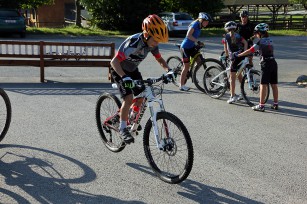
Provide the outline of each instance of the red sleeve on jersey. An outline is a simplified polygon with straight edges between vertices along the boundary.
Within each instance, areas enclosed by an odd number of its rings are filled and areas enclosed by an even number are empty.
[[[121,62],[125,60],[126,58],[125,54],[122,52],[118,51],[116,55],[116,58]]]
[[[249,50],[253,53],[255,52],[255,49],[253,45]]]
[[[157,54],[156,54],[153,56],[157,59],[161,58],[161,54],[159,53]]]

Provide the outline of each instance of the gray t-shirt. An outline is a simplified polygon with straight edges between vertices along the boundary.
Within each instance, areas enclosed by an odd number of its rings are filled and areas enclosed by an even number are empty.
[[[143,33],[139,33],[131,36],[126,39],[120,46],[117,52],[116,56],[120,61],[122,69],[126,71],[131,72],[135,71],[138,67],[139,64],[145,59],[149,52],[153,54],[155,58],[160,58],[161,56],[158,46],[154,47],[148,47],[148,45],[144,42],[144,38],[142,34]]]

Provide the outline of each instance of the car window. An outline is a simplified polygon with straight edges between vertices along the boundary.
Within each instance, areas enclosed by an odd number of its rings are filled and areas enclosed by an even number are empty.
[[[14,11],[6,11],[0,10],[0,17],[19,17],[20,16],[18,12]]]
[[[175,14],[175,20],[193,20],[193,19],[190,15],[186,14]]]

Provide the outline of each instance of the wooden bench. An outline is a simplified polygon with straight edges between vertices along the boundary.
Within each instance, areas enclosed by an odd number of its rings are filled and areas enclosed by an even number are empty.
[[[31,66],[40,67],[40,81],[45,83],[45,67],[104,67],[109,69],[108,79],[111,80],[110,71],[111,67],[110,62],[115,54],[115,43],[86,43],[64,42],[47,42],[41,41],[37,42],[19,41],[0,41],[0,66]]]

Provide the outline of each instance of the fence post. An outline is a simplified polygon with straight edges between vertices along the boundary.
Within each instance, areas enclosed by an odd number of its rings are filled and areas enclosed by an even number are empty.
[[[44,48],[43,50],[44,46],[44,42],[42,41],[40,41],[40,80],[43,84],[44,80],[44,74],[45,76],[44,71],[44,56],[43,58],[44,54]]]

